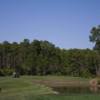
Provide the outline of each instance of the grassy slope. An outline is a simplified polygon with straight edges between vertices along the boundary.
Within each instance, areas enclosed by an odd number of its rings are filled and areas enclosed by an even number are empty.
[[[89,95],[91,94],[84,95],[80,94],[82,95],[69,95],[65,96],[59,95],[52,95],[53,92],[51,88],[47,87],[48,86],[53,86],[58,85],[58,86],[62,84],[65,85],[65,84],[67,85],[71,84],[71,85],[75,84],[74,85],[80,84],[81,85],[85,84],[83,85],[88,85],[88,79],[78,78],[69,77],[59,76],[60,77],[56,76],[33,76],[35,77],[31,76],[24,76],[22,77],[17,79],[9,77],[0,78],[0,87],[2,88],[2,92],[0,94],[0,100],[91,100],[89,99],[94,100],[99,100],[100,98],[100,96],[97,94]]]
[[[51,88],[49,88],[43,85],[35,84],[33,82],[33,78],[31,77],[23,77],[16,79],[18,78],[5,77],[7,78],[0,78],[0,87],[2,88],[2,92],[0,94],[0,100],[25,100],[21,98],[24,98],[30,95],[35,95],[48,94],[52,93],[52,92]]]

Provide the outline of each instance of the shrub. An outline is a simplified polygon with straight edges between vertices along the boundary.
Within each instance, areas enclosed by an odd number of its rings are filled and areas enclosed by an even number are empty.
[[[14,70],[15,69],[9,68],[2,68],[4,69],[0,69],[0,76],[7,76],[12,75],[12,74]]]

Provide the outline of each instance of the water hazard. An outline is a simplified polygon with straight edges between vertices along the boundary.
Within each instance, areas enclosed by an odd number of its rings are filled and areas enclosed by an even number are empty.
[[[100,93],[100,89],[99,89],[96,91],[91,90],[91,88],[89,87],[53,87],[53,90],[57,92],[59,94],[87,94],[96,93]]]

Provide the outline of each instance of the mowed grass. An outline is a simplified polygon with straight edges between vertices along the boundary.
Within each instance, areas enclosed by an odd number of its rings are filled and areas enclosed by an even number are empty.
[[[0,93],[0,100],[26,100],[24,99],[28,100],[25,98],[31,95],[37,95],[50,94],[52,93],[52,89],[41,84],[42,85],[38,84],[37,84],[33,82],[34,78],[26,76],[26,77],[15,78],[9,77],[4,77],[0,78],[0,86],[2,89],[2,91]]]
[[[67,86],[71,86],[75,85],[75,86],[79,85],[83,86],[87,86],[89,85],[89,81],[90,79],[81,78],[77,77],[76,78],[74,77],[58,76],[21,76],[20,78],[4,77],[0,77],[0,86],[2,89],[2,91],[0,93],[0,100],[100,100],[100,95],[98,94],[73,94],[65,95],[57,94],[59,95],[54,95],[54,92],[52,88],[49,87],[58,86],[65,85]]]

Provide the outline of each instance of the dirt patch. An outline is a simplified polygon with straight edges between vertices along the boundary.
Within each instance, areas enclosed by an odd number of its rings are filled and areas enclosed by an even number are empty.
[[[58,87],[63,86],[73,86],[71,87],[83,86],[81,87],[89,86],[89,84],[90,83],[81,81],[73,80],[72,81],[70,80],[66,81],[68,80],[34,80],[33,83],[47,85],[45,86],[53,87],[58,86],[56,87],[60,86]]]

